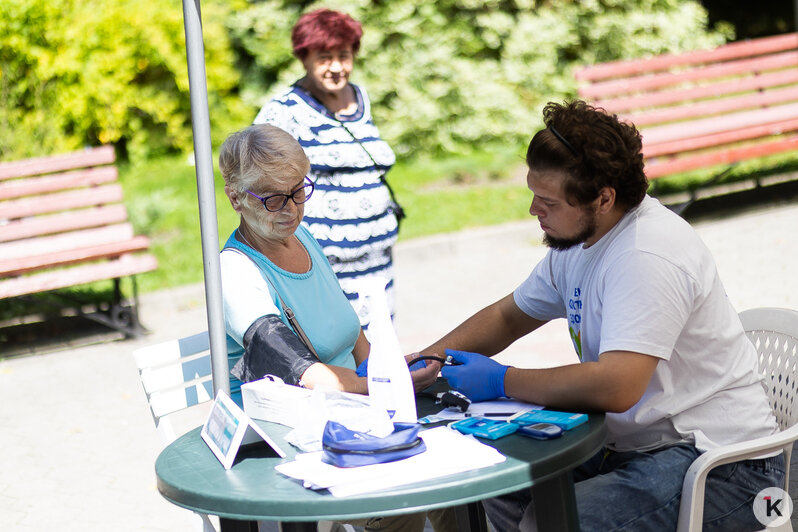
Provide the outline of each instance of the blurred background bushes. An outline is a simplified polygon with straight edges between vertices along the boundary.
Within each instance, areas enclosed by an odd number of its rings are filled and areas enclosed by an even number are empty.
[[[181,2],[165,0],[3,0],[0,5],[0,159],[5,160],[62,152],[88,145],[115,144],[121,157],[129,156],[133,159],[175,151],[188,151],[192,148],[189,93]],[[238,96],[239,76],[224,21],[232,10],[247,5],[242,2],[203,1],[204,28],[210,105],[218,142],[225,131],[238,127],[249,119],[249,111]]]
[[[250,123],[261,103],[302,75],[301,65],[291,56],[290,31],[300,13],[320,7],[344,10],[363,22],[364,37],[353,80],[369,90],[378,126],[401,158],[458,154],[493,145],[521,146],[539,125],[539,108],[549,99],[563,99],[575,95],[574,66],[587,63],[714,46],[733,37],[732,25],[722,21],[708,28],[707,11],[697,2],[685,0],[410,0],[331,0],[324,2],[288,0],[202,0],[202,12],[209,100],[214,146],[230,132]],[[60,152],[88,145],[115,143],[121,159],[136,160],[192,150],[190,107],[181,3],[174,0],[2,0],[0,8],[0,161]]]

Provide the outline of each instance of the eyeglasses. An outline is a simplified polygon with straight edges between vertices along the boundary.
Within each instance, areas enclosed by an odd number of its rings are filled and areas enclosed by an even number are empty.
[[[247,189],[247,193],[261,201],[266,210],[272,212],[277,212],[283,209],[290,198],[297,205],[305,203],[311,196],[315,188],[315,184],[307,177],[305,177],[306,183],[293,191],[289,194],[274,194],[264,197],[259,196]]]

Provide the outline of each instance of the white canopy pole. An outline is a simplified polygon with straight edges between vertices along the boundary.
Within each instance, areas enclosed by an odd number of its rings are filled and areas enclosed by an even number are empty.
[[[222,304],[218,230],[215,197],[211,140],[200,4],[200,0],[183,0],[183,8],[191,107],[197,185],[205,285],[205,291],[211,354],[213,388],[215,393],[220,390],[230,393],[224,320]]]

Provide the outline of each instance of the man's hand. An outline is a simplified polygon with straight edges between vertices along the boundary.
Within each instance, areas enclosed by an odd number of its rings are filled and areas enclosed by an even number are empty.
[[[451,387],[465,395],[474,402],[485,401],[505,396],[504,380],[508,367],[480,354],[454,350],[446,349],[446,355],[452,356],[454,362],[461,365],[445,366],[441,371],[442,376],[447,379]]]

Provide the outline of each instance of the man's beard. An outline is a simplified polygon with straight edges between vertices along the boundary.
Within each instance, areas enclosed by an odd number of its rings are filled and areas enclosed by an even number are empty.
[[[582,227],[577,234],[569,238],[558,238],[554,237],[544,232],[543,243],[552,249],[560,251],[566,250],[583,243],[595,234],[597,227],[596,215],[592,212],[585,211],[585,215],[582,219],[583,223]]]

